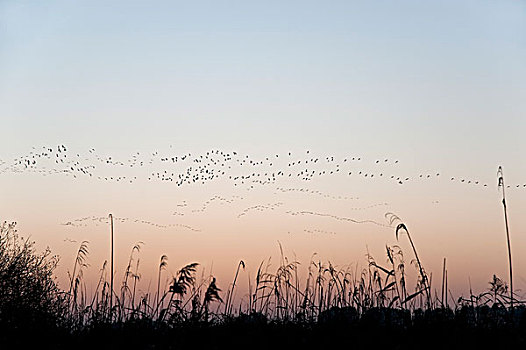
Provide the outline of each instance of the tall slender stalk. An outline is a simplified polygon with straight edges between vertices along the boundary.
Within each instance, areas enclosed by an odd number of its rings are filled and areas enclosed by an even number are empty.
[[[447,296],[448,290],[448,271],[446,268],[445,273],[445,300],[446,308],[450,308],[448,306],[448,300]]]
[[[132,312],[133,314],[135,311],[135,303],[136,286],[137,282],[140,278],[140,276],[138,273],[138,271],[140,259],[137,259],[136,265],[136,269],[134,274],[133,275],[134,280],[133,289],[131,306]]]
[[[225,314],[230,316],[232,304],[232,300],[236,283],[238,275],[241,266],[244,270],[245,268],[245,264],[243,260],[241,260],[238,264],[232,286],[232,289],[228,291],[225,306]]]
[[[166,268],[167,264],[167,259],[169,258],[165,255],[162,255],[160,259],[159,269],[158,272],[157,291],[155,305],[157,306],[159,303],[160,281],[161,279],[161,273],[164,268]]]
[[[507,240],[508,253],[509,267],[510,289],[510,299],[511,307],[513,310],[513,281],[512,264],[512,260],[511,247],[509,229],[507,213],[507,205],[505,195],[505,188],[503,171],[500,165],[497,172],[498,180],[498,187],[502,189],[502,201],[504,213],[505,224]]]
[[[110,288],[110,318],[111,320],[113,302],[114,282],[114,240],[113,221],[113,217],[111,213],[110,212],[109,216],[111,228],[111,264],[110,281],[111,279]]]
[[[70,278],[71,280],[68,294],[71,296],[71,291],[72,291],[75,278],[77,270],[77,266],[82,265],[83,265],[86,257],[88,253],[88,241],[83,241],[80,246],[75,259],[74,268],[72,274]]]
[[[405,231],[415,256],[416,261],[417,263],[424,287],[424,291],[426,294],[427,303],[429,309],[432,309],[431,300],[430,290],[430,286],[428,278],[423,268],[420,260],[417,253],[416,248],[409,233],[408,229],[405,224],[401,222],[397,226],[395,232],[396,237],[398,240],[399,231]],[[396,221],[402,221],[399,217],[394,214],[390,213],[386,213],[386,217],[389,217],[390,224]]]
[[[448,290],[446,289],[445,288],[446,270],[446,258],[444,258],[443,262],[442,281],[441,301],[442,307],[444,307],[444,292]],[[447,296],[446,294],[446,298],[447,300]]]

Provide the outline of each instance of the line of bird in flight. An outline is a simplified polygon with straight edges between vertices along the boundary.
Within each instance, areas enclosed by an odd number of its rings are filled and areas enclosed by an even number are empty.
[[[159,229],[178,228],[195,232],[199,232],[202,230],[192,226],[179,223],[163,224],[143,219],[124,217],[114,217],[114,222],[127,223],[125,222],[147,225]],[[373,220],[358,220],[351,218],[340,217],[333,215],[324,213],[309,211],[294,212],[287,209],[284,214],[295,216],[298,215],[312,215],[331,218],[340,221],[345,221],[359,224],[370,223],[380,226],[387,227],[392,227]],[[88,227],[91,223],[97,226],[110,224],[108,216],[87,216],[62,223],[63,226],[78,228],[79,227]],[[215,195],[198,206],[199,209],[194,209],[190,210],[190,214],[202,213],[209,209],[212,204],[217,203],[222,205],[231,204],[237,201],[242,201],[246,198],[240,196],[234,195],[229,198]],[[260,212],[271,211],[283,207],[284,202],[271,203],[254,205],[247,207],[237,215],[238,219],[253,212]],[[313,191],[303,188],[298,188],[297,191],[284,191],[287,192],[296,192],[300,193],[321,195],[325,198],[334,199],[354,200],[358,197],[333,196],[319,191]],[[387,206],[389,203],[378,203],[361,207],[346,207],[346,210],[365,210],[381,206]],[[305,233],[309,233],[313,236],[321,234],[335,234],[335,232],[321,229],[313,229],[309,228],[304,230]],[[189,204],[184,200],[182,203],[177,204],[178,207],[187,208]],[[171,215],[182,216],[188,214],[183,212],[176,211]],[[64,241],[73,242],[69,238]]]
[[[419,180],[431,180],[441,177],[440,172],[421,173],[417,175],[403,175],[399,160],[386,158],[366,161],[364,157],[358,156],[339,157],[331,156],[315,156],[308,150],[300,154],[289,152],[282,154],[274,154],[258,158],[235,151],[226,151],[215,149],[196,154],[190,153],[176,154],[172,152],[164,152],[156,151],[147,153],[135,152],[125,159],[117,159],[111,156],[104,156],[97,152],[95,148],[91,148],[84,154],[72,152],[64,144],[52,147],[44,146],[39,148],[33,147],[31,151],[8,162],[0,161],[0,173],[19,173],[30,172],[40,174],[44,176],[61,174],[75,178],[86,177],[106,182],[134,183],[140,180],[165,182],[180,186],[196,184],[204,184],[219,180],[228,180],[235,186],[244,186],[250,190],[256,186],[275,185],[282,179],[292,179],[308,182],[318,178],[339,175],[358,177],[371,180],[382,179],[398,185],[406,184]],[[488,184],[478,180],[454,176],[449,176],[449,181],[488,188]],[[526,188],[525,184],[508,184],[506,188]],[[284,192],[293,190],[279,187],[278,191]],[[123,170],[128,169],[127,174]]]
[[[125,158],[121,159],[99,153],[94,147],[83,153],[73,152],[63,144],[53,147],[43,146],[39,148],[33,147],[28,153],[15,158],[10,163],[0,159],[0,174],[13,173],[36,173],[44,176],[55,175],[63,175],[75,178],[88,178],[96,181],[132,184],[139,181],[156,182],[171,184],[177,187],[192,185],[204,185],[213,181],[228,181],[235,187],[251,190],[257,187],[270,187],[274,194],[297,193],[315,196],[325,199],[347,201],[357,201],[360,197],[335,195],[305,187],[291,187],[289,183],[308,182],[321,178],[336,176],[351,176],[372,181],[386,181],[398,186],[418,181],[438,180],[444,178],[438,171],[409,175],[404,173],[399,160],[386,158],[368,160],[361,156],[338,157],[330,155],[316,155],[309,150],[299,153],[288,152],[256,157],[234,151],[226,151],[215,149],[200,153],[182,153],[156,151],[143,153],[136,152]],[[293,216],[313,216],[329,218],[335,220],[360,224],[368,223],[385,227],[392,226],[372,220],[362,220],[325,213],[305,210],[301,211],[287,210],[283,213]],[[147,225],[158,228],[179,228],[199,233],[200,229],[180,223],[162,224],[135,218],[115,218],[119,222],[130,222]],[[244,200],[243,196],[236,195],[228,197],[215,195],[196,208],[192,209],[190,213],[204,213],[213,203],[226,204]],[[283,201],[273,203],[261,203],[248,206],[237,215],[239,219],[253,212],[263,212],[280,208],[284,205]],[[87,226],[88,223],[108,224],[108,217],[91,216],[64,222],[63,226],[76,227]],[[487,183],[474,179],[450,176],[447,181],[481,187],[488,187]],[[171,215],[181,217],[188,214],[186,200],[175,204],[177,209]],[[377,203],[360,207],[346,207],[346,210],[364,210],[387,205],[389,203]],[[304,231],[313,234],[333,232],[320,229],[305,229]],[[506,185],[507,188],[526,188],[526,184]],[[289,184],[289,187],[279,186],[282,182]]]
[[[113,217],[114,222],[118,222],[123,223],[130,222],[140,224],[148,225],[153,227],[166,229],[167,228],[183,228],[192,231],[197,232],[201,231],[201,230],[188,225],[181,224],[179,223],[161,224],[148,220],[139,219],[135,218],[123,217]],[[89,223],[93,223],[96,225],[102,224],[107,225],[111,222],[108,216],[99,217],[97,216],[87,216],[62,223],[60,224],[64,226],[77,227],[87,227]]]

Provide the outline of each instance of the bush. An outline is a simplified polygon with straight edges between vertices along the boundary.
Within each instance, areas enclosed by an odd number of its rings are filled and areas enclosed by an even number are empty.
[[[13,335],[22,330],[26,331],[36,329],[43,332],[59,327],[64,320],[67,310],[64,295],[57,286],[53,274],[58,262],[58,257],[52,255],[48,248],[42,253],[36,253],[33,241],[19,237],[15,228],[16,224],[4,222],[0,227],[0,323],[1,331],[5,335]]]

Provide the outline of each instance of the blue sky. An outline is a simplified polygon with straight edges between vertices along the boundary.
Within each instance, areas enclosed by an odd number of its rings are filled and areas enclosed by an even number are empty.
[[[0,14],[2,21],[0,68],[0,102],[10,135],[4,144],[27,146],[26,139],[48,141],[63,140],[90,143],[86,134],[98,133],[101,142],[118,132],[123,146],[139,142],[149,145],[181,139],[187,144],[226,144],[229,140],[248,145],[257,133],[262,142],[342,146],[337,140],[351,135],[365,144],[373,133],[381,144],[379,150],[396,141],[410,149],[427,143],[431,152],[437,151],[446,139],[461,149],[463,144],[487,144],[498,120],[511,127],[502,141],[508,148],[517,146],[521,135],[516,126],[524,127],[526,63],[526,5],[521,1],[359,2],[158,2],[154,5],[138,2],[3,2]],[[405,141],[392,135],[411,134],[415,142]]]

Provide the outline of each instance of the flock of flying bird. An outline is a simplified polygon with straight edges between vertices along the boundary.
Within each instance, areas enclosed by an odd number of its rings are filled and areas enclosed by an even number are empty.
[[[309,150],[300,155],[289,152],[282,154],[273,154],[258,158],[232,151],[211,150],[200,154],[185,153],[179,154],[154,152],[144,153],[137,152],[124,159],[117,159],[111,156],[102,156],[93,147],[84,155],[70,151],[64,144],[53,147],[44,146],[40,148],[35,147],[28,153],[16,158],[10,163],[0,160],[0,173],[18,173],[31,172],[45,175],[62,174],[76,178],[87,177],[106,182],[124,182],[133,183],[140,180],[168,182],[178,186],[194,184],[205,184],[212,181],[227,179],[235,186],[246,185],[248,190],[256,185],[276,184],[280,179],[292,178],[307,182],[319,178],[338,174],[361,177],[365,179],[385,179],[399,185],[421,180],[439,177],[440,173],[422,173],[416,176],[399,175],[400,169],[394,168],[399,164],[399,160],[379,159],[369,161],[367,165],[373,165],[373,170],[366,171],[362,168],[366,161],[363,157],[353,156],[338,158],[334,156],[314,156]],[[450,177],[450,181],[486,187],[489,185],[478,180],[458,177]],[[142,171],[132,172],[128,175],[124,175],[124,169],[145,169],[146,173]],[[526,188],[526,184],[507,185],[507,187]],[[386,166],[393,168],[388,174]],[[277,188],[284,193],[287,189]],[[318,191],[309,190],[314,194]],[[395,169],[399,174],[393,174]]]
[[[215,149],[200,153],[181,153],[156,151],[147,153],[136,152],[125,158],[119,159],[99,153],[93,147],[83,154],[72,152],[65,144],[52,147],[44,146],[39,148],[33,147],[31,151],[8,162],[0,159],[0,174],[13,173],[36,173],[44,176],[63,175],[75,178],[88,178],[96,181],[109,182],[134,183],[139,181],[160,182],[177,186],[202,185],[215,181],[228,181],[234,186],[251,190],[257,187],[270,186],[275,194],[292,192],[318,196],[322,198],[336,200],[358,200],[358,197],[340,196],[331,195],[317,190],[299,187],[276,187],[281,183],[311,182],[316,179],[335,176],[357,177],[369,181],[386,181],[398,186],[417,181],[424,181],[443,178],[439,172],[423,173],[414,176],[403,175],[399,160],[387,158],[368,160],[360,156],[337,157],[315,155],[308,150],[299,154],[291,152],[255,157],[235,151],[226,151]],[[213,203],[228,204],[245,199],[241,196],[228,197],[214,196],[197,208],[192,210],[193,213],[202,213]],[[368,222],[384,226],[383,224],[367,220],[363,221],[321,213],[302,211],[286,211],[291,215],[307,215],[328,216],[338,220],[359,223]],[[274,210],[284,204],[281,202],[249,206],[236,216],[240,218],[254,211]],[[182,227],[195,231],[199,230],[189,226],[180,224],[163,225],[144,220],[128,218],[119,218],[124,222],[132,222],[150,225],[161,228],[174,227]],[[474,179],[451,176],[446,180],[472,186],[488,187],[487,183]],[[69,226],[82,226],[88,222],[107,223],[108,218],[86,217],[62,224]],[[184,209],[189,204],[184,201],[176,205],[177,211],[172,213],[176,216],[185,216]],[[388,204],[379,203],[373,205],[350,209],[361,210]],[[506,185],[507,188],[526,188],[526,184]]]
[[[161,224],[146,220],[139,219],[135,218],[119,217],[113,217],[113,221],[122,223],[129,222],[147,225],[158,228],[163,228],[178,227],[186,229],[195,232],[199,232],[200,230],[190,226],[178,223],[174,224]],[[66,226],[77,227],[84,227],[88,226],[88,223],[93,223],[96,225],[105,224],[103,225],[108,225],[110,221],[109,216],[102,217],[90,216],[72,220],[60,225]]]

